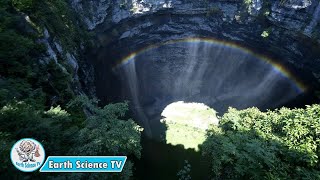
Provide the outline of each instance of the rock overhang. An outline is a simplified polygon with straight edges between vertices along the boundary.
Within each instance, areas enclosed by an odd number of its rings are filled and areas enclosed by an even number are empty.
[[[254,1],[252,8],[259,13],[248,13],[248,7],[244,5],[242,1],[221,1],[203,3],[205,2],[179,1],[171,1],[171,6],[160,6],[168,1],[160,2],[156,5],[152,6],[153,1],[144,1],[144,6],[149,3],[148,10],[137,13],[130,12],[130,5],[118,7],[120,0],[110,4],[108,12],[105,16],[105,20],[94,28],[93,31],[96,36],[95,62],[97,69],[95,70],[100,72],[97,78],[97,81],[105,80],[108,73],[104,73],[100,71],[112,70],[116,65],[120,63],[126,58],[148,47],[156,46],[171,41],[189,38],[205,38],[214,39],[238,45],[256,53],[274,60],[283,66],[307,84],[310,90],[319,89],[319,77],[320,67],[317,62],[320,56],[320,46],[317,38],[313,38],[304,33],[304,28],[309,24],[312,19],[312,15],[316,8],[315,1],[305,7],[298,8],[292,8],[288,7],[288,3],[298,3],[287,1],[287,7],[277,1],[273,1],[266,7],[264,1]],[[268,32],[268,37],[262,37],[263,32]],[[303,15],[309,17],[310,21],[303,19]],[[117,21],[113,21],[115,16],[119,16]],[[120,8],[122,12],[114,10]],[[269,10],[269,14],[264,14]],[[318,30],[312,29],[313,32]],[[262,4],[262,7],[257,5]]]

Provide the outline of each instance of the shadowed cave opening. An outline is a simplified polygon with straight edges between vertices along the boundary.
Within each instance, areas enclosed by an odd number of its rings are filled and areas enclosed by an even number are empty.
[[[150,46],[146,45],[141,48],[129,48],[124,47],[117,50],[127,55],[121,58],[113,56],[114,47],[107,51],[97,54],[95,68],[97,93],[102,105],[112,102],[129,100],[131,115],[144,129],[142,140],[142,159],[136,161],[136,176],[142,179],[165,179],[174,177],[186,159],[195,167],[192,172],[192,177],[205,179],[210,170],[208,161],[198,152],[192,149],[187,149],[182,145],[174,145],[163,143],[166,138],[167,127],[159,121],[163,118],[161,114],[167,106],[178,101],[202,103],[217,111],[220,117],[227,111],[228,107],[234,107],[240,109],[256,106],[262,110],[273,109],[284,106],[289,107],[301,107],[318,101],[311,88],[307,84],[308,80],[304,73],[299,73],[293,68],[279,64],[274,60],[253,52],[253,51],[231,43],[197,38],[175,41],[171,41]],[[170,166],[166,165],[170,160]]]
[[[104,79],[98,79],[97,87],[99,96],[99,85],[113,89],[112,93],[111,101],[129,100],[132,114],[139,124],[145,128],[145,133],[150,137],[157,137],[162,136],[165,130],[160,122],[161,114],[165,107],[174,102],[181,101],[202,103],[207,105],[217,111],[220,116],[230,107],[234,107],[238,109],[243,109],[255,106],[262,110],[273,109],[284,106],[298,107],[310,103],[316,99],[307,90],[307,86],[295,77],[296,75],[290,72],[289,68],[275,63],[274,61],[263,56],[258,55],[247,49],[231,44],[210,40],[196,39],[164,43],[156,46],[147,47],[130,55],[122,60],[118,60],[118,64],[107,67],[100,65],[100,68],[106,68],[103,73],[110,72],[104,75]],[[102,97],[102,103],[107,103]],[[101,91],[105,93],[111,91]],[[98,70],[97,74],[102,73]]]
[[[255,106],[263,110],[279,108],[283,106],[292,107],[300,107],[315,102],[316,98],[303,82],[298,80],[298,74],[293,74],[289,67],[285,67],[266,57],[256,54],[249,50],[229,43],[199,39],[167,42],[141,49],[120,60],[115,64],[110,64],[100,61],[100,65],[96,67],[98,93],[108,94],[108,100],[103,99],[102,104],[129,99],[131,114],[134,118],[144,129],[142,140],[143,147],[141,160],[136,161],[137,168],[136,175],[143,179],[159,177],[163,179],[173,177],[183,165],[184,160],[188,159],[196,168],[192,171],[192,176],[202,179],[206,178],[205,174],[210,171],[208,161],[202,157],[200,153],[192,149],[187,149],[182,145],[173,145],[160,142],[165,139],[167,127],[159,121],[163,118],[161,114],[167,106],[178,101],[203,103],[216,111],[221,116],[231,107],[242,109]],[[170,167],[166,164],[170,161]],[[163,174],[163,168],[167,173]],[[99,58],[107,58],[103,56]]]
[[[256,106],[262,110],[273,109],[284,106],[289,107],[299,107],[318,102],[314,92],[319,86],[312,73],[314,58],[318,56],[319,52],[311,41],[296,34],[289,34],[281,28],[274,29],[280,34],[263,39],[261,35],[261,28],[269,25],[268,21],[252,22],[259,25],[256,29],[246,25],[231,23],[221,27],[213,15],[209,17],[204,14],[188,15],[175,14],[165,11],[161,11],[151,15],[141,16],[124,21],[115,25],[107,24],[100,26],[96,31],[96,38],[99,48],[92,50],[90,54],[94,64],[95,72],[95,82],[97,94],[101,105],[126,100],[130,100],[130,109],[135,120],[141,125],[150,130],[144,132],[156,137],[164,131],[160,125],[161,113],[167,105],[179,101],[203,103],[214,109],[221,115],[231,106],[240,109]],[[203,18],[200,26],[197,22]]]

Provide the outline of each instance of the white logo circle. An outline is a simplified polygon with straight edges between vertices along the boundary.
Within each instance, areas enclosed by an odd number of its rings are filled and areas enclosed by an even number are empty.
[[[36,170],[41,167],[44,162],[45,158],[45,151],[41,143],[31,138],[25,138],[16,142],[13,146],[10,154],[11,160],[14,166],[19,170],[25,172],[32,172]]]

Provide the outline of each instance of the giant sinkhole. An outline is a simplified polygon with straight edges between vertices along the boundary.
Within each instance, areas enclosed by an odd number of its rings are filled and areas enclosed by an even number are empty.
[[[232,24],[226,25],[222,28],[217,26],[216,19],[211,19],[202,15],[192,16],[167,14],[163,13],[143,16],[137,19],[131,19],[113,26],[104,25],[96,29],[98,48],[94,49],[90,54],[95,70],[95,80],[98,99],[102,99],[102,104],[126,100],[130,102],[130,108],[137,122],[144,127],[146,133],[151,136],[162,131],[160,127],[161,112],[170,104],[178,101],[202,103],[214,109],[221,115],[230,107],[241,109],[255,106],[263,110],[279,108],[283,106],[300,107],[317,101],[313,91],[318,85],[312,74],[312,68],[317,68],[313,61],[319,54],[313,42],[296,34],[291,34],[280,28],[275,30],[279,35],[268,38],[261,37],[261,28],[259,24],[248,25]],[[195,25],[200,21],[202,26]]]

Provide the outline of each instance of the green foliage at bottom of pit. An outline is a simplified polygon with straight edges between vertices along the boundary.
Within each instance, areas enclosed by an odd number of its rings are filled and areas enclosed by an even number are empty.
[[[202,154],[210,159],[212,167],[212,174],[213,178],[222,179],[320,179],[320,165],[319,161],[320,151],[320,105],[315,105],[311,106],[307,106],[306,109],[293,109],[283,108],[279,110],[264,112],[259,111],[256,107],[240,111],[232,108],[222,117],[218,126],[211,126],[207,133],[207,138],[201,147]]]
[[[164,123],[167,129],[166,131],[165,138],[167,144],[178,145],[180,144],[184,146],[185,149],[193,149],[197,151],[199,150],[198,146],[204,142],[206,138],[206,130],[210,124],[218,124],[218,119],[215,111],[204,104],[200,103],[188,103],[180,101],[179,102],[175,102],[168,105],[163,111],[161,115],[165,118],[160,121]]]

